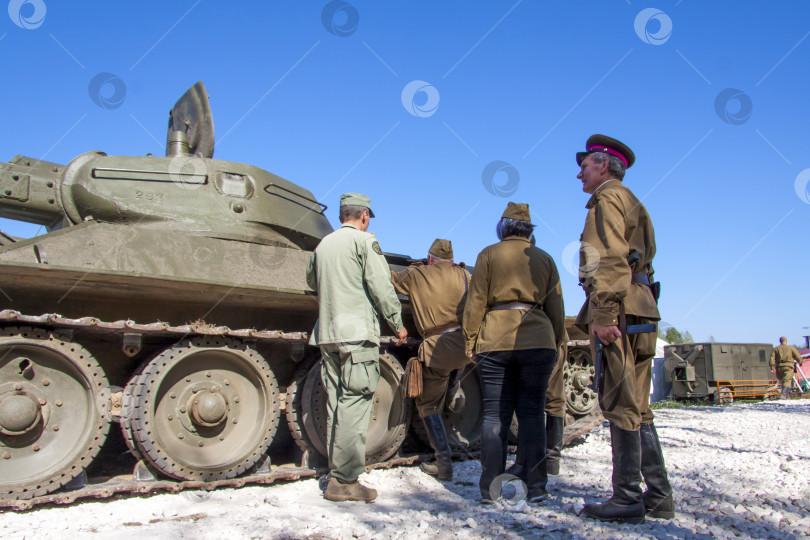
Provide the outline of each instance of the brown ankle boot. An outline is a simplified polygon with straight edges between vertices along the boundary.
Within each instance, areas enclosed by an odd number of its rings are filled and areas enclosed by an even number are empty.
[[[363,501],[369,503],[374,501],[377,496],[377,491],[371,488],[364,486],[356,481],[352,483],[346,484],[339,482],[336,478],[331,478],[324,493],[324,498],[333,502],[352,501]]]

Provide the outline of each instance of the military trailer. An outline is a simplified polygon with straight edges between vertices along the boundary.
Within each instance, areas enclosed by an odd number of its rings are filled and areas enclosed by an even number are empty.
[[[773,347],[769,344],[711,343],[690,343],[686,344],[670,345],[665,347],[665,359],[666,381],[672,384],[671,397],[678,399],[688,399],[711,398],[718,403],[731,403],[737,398],[766,398],[777,394],[776,381],[770,368],[769,361]]]

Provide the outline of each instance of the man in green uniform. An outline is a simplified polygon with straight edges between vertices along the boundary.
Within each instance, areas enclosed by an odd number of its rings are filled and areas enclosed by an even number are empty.
[[[423,393],[415,399],[418,412],[423,421],[436,458],[435,462],[421,464],[422,470],[442,480],[452,480],[453,472],[451,451],[442,418],[442,414],[447,396],[449,378],[453,372],[471,361],[464,353],[464,341],[461,331],[461,320],[470,277],[469,273],[462,267],[454,264],[452,245],[449,240],[436,238],[428,252],[428,264],[410,267],[400,272],[393,273],[391,279],[397,292],[409,296],[417,329],[423,339],[419,349],[418,357],[423,366],[422,373]]]
[[[793,378],[795,370],[794,365],[794,361],[802,363],[802,357],[795,347],[788,345],[788,341],[786,337],[780,337],[780,345],[774,348],[770,360],[770,367],[776,374],[781,383],[782,387],[780,399],[787,399],[792,388]]]
[[[622,182],[625,172],[635,161],[634,153],[621,142],[603,135],[594,135],[587,140],[585,152],[577,152],[577,162],[582,168],[577,177],[582,181],[584,192],[592,195],[587,204],[588,214],[581,238],[580,259],[580,281],[588,297],[575,322],[578,327],[599,338],[604,346],[602,360],[604,379],[599,398],[603,414],[610,423],[613,464],[613,496],[605,503],[584,505],[586,515],[605,521],[644,523],[645,514],[662,518],[674,518],[674,502],[649,402],[651,379],[651,364],[655,353],[656,333],[626,334],[626,326],[657,321],[660,317],[652,287],[652,261],[656,250],[652,222],[645,207]],[[642,474],[648,490],[643,493],[640,484]]]
[[[395,333],[400,345],[408,338],[401,317],[401,307],[390,281],[390,269],[374,236],[366,231],[373,216],[368,197],[353,192],[341,195],[340,218],[342,227],[323,238],[310,259],[307,271],[307,284],[318,292],[319,316],[309,344],[320,346],[322,355],[322,379],[327,395],[327,446],[331,478],[324,494],[325,498],[332,501],[360,500],[370,502],[376,498],[376,491],[356,481],[364,469],[366,436],[373,395],[379,379],[379,328],[378,310]]]

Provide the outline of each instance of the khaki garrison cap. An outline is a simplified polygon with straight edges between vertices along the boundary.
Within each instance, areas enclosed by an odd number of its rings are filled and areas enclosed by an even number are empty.
[[[527,222],[531,222],[531,217],[528,204],[524,203],[519,203],[509,202],[501,218],[508,218]]]
[[[453,259],[453,252],[452,245],[451,241],[444,239],[436,239],[431,246],[428,252],[429,254],[441,259]]]
[[[373,218],[375,217],[374,213],[370,207],[370,200],[367,196],[357,193],[345,193],[341,195],[340,206],[359,206],[367,208],[369,211],[369,216]]]

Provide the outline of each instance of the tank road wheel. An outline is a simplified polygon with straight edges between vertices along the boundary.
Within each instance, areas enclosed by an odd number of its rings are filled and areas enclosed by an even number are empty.
[[[591,356],[590,349],[585,347],[573,347],[569,349],[564,368],[564,388],[567,411],[575,416],[585,416],[594,411],[598,404],[597,394],[590,388],[595,374],[595,370]]]
[[[458,410],[450,410],[446,408],[442,416],[444,421],[450,445],[455,450],[464,452],[477,450],[480,446],[483,417],[483,402],[478,374],[474,364],[467,364],[459,374],[460,385],[458,393],[463,394],[465,404]]]
[[[131,414],[130,428],[140,455],[154,468],[176,479],[206,481],[233,478],[250,469],[262,458],[275,433],[280,413],[279,393],[275,376],[259,353],[237,340],[208,337],[194,337],[164,351],[146,365],[141,375],[133,379],[128,386],[135,395],[135,406]]]
[[[63,486],[87,468],[104,442],[109,428],[109,392],[107,379],[94,357],[80,345],[40,329],[10,327],[0,331],[0,498],[27,499],[49,493]]]
[[[483,417],[483,402],[478,374],[474,364],[469,364],[462,368],[459,377],[460,384],[457,396],[462,395],[461,401],[458,396],[452,401],[463,404],[460,408],[452,410],[446,407],[442,415],[449,442],[453,450],[460,452],[473,452],[480,448]],[[415,415],[413,424],[415,435],[426,444],[430,443],[422,420]],[[512,423],[516,425],[516,419]]]
[[[323,456],[316,448],[309,436],[306,427],[307,423],[313,423],[309,417],[313,414],[313,409],[302,406],[303,388],[310,375],[320,378],[320,365],[319,356],[314,357],[302,361],[286,390],[285,415],[290,432],[297,446],[303,451],[314,451]]]
[[[401,381],[404,374],[403,368],[393,356],[386,352],[380,352],[380,379],[374,395],[366,442],[366,464],[373,464],[390,458],[399,448],[407,435],[407,429],[411,416],[411,402],[407,398]],[[327,458],[326,439],[327,424],[326,397],[321,378],[321,363],[315,361],[296,391],[301,393],[300,399],[295,397],[290,401],[297,408],[292,413],[288,411],[288,419],[292,418],[299,422],[299,428],[293,429],[294,437],[297,430],[302,436],[295,439],[302,449],[315,451]]]
[[[123,392],[120,422],[120,426],[124,440],[132,456],[137,460],[142,460],[143,456],[140,453],[136,444],[132,427],[132,418],[137,401],[137,397],[141,391],[141,379],[143,372],[150,361],[143,361],[128,382]]]

